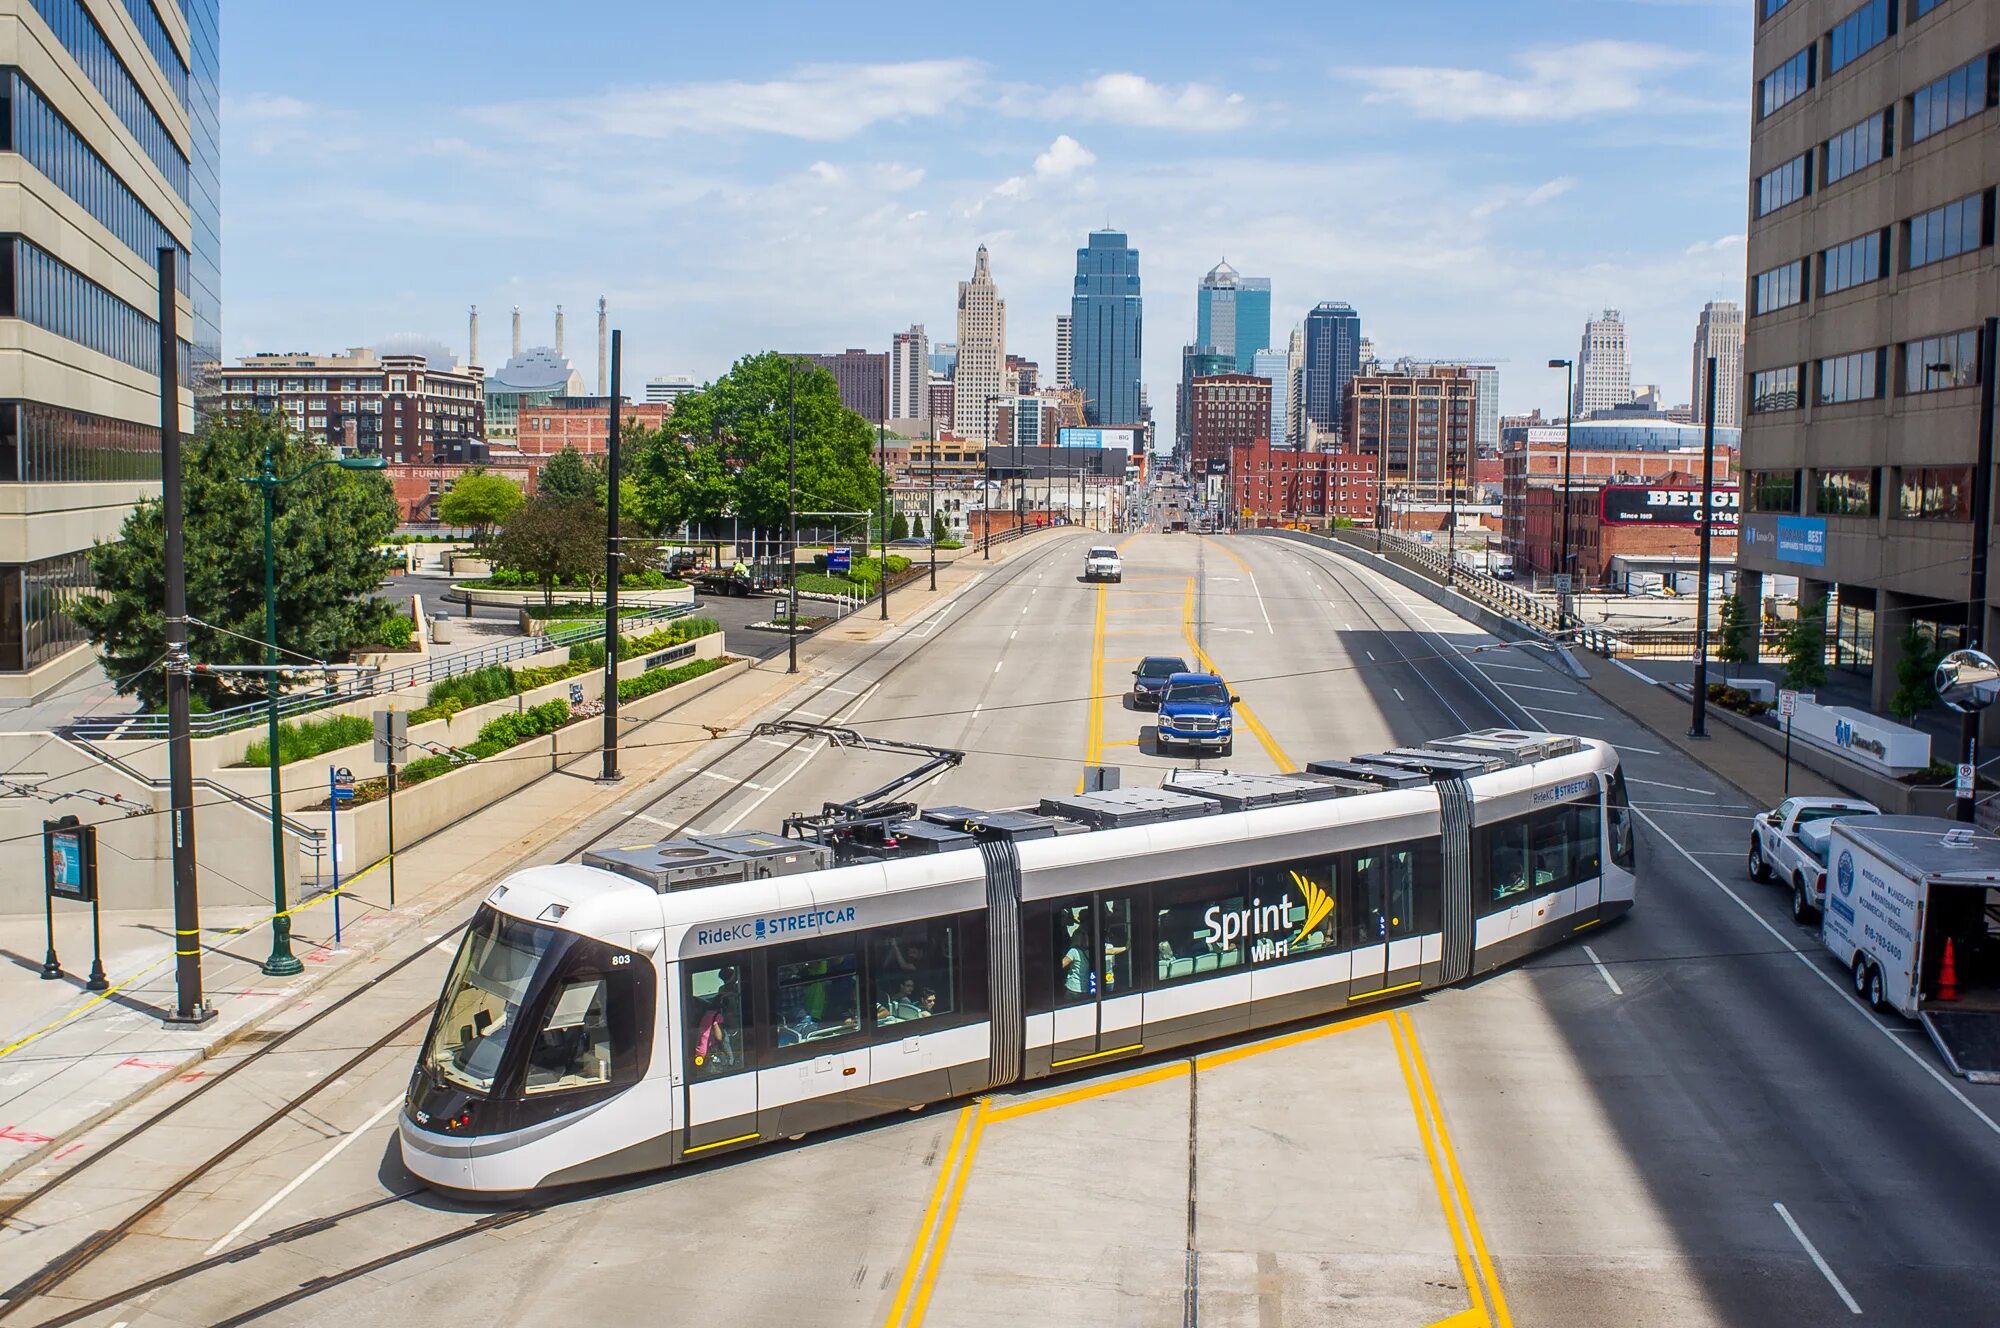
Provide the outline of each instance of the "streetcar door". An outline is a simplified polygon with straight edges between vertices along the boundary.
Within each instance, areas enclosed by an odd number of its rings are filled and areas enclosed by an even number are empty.
[[[726,1143],[746,1142],[757,1137],[757,1047],[751,1020],[754,965],[751,955],[732,955],[681,964],[679,1053],[684,1130],[680,1156],[697,1157]]]
[[[1572,849],[1572,870],[1575,887],[1573,924],[1579,925],[1598,916],[1603,884],[1603,816],[1601,793],[1596,793],[1589,800],[1572,804],[1569,810],[1574,818],[1570,826]]]
[[[1370,847],[1351,853],[1343,882],[1346,893],[1342,942],[1352,951],[1350,999],[1375,994],[1388,985],[1388,969],[1391,938],[1390,881],[1386,848]]]
[[[1047,924],[1052,928],[1054,996],[1051,1068],[1058,1070],[1108,1052],[1122,1050],[1140,1044],[1143,1000],[1136,983],[1133,949],[1133,905],[1130,897],[1077,896],[1058,902]]]

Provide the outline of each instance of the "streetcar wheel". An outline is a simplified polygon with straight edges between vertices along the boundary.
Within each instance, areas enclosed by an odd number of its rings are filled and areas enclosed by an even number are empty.
[[[1769,879],[1769,870],[1761,851],[1760,842],[1753,838],[1748,852],[1747,863],[1749,875],[1754,882],[1763,883]]]

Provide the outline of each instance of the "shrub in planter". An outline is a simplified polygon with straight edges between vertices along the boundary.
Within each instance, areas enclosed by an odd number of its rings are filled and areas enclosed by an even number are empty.
[[[333,716],[324,719],[294,721],[281,724],[279,731],[279,763],[283,765],[340,749],[369,739],[373,732],[371,719],[360,716]],[[261,767],[270,765],[268,744],[261,740],[250,744],[241,765]]]
[[[677,684],[700,676],[729,662],[720,658],[695,660],[684,664],[650,670],[631,678],[621,680],[618,686],[620,702],[636,700]]]
[[[387,618],[375,634],[379,645],[394,650],[409,649],[416,625],[407,615],[397,614]]]

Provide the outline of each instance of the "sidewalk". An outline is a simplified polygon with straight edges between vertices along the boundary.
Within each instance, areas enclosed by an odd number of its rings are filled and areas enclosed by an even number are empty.
[[[830,651],[868,642],[954,596],[983,575],[1067,532],[1056,531],[995,546],[992,559],[940,563],[936,592],[917,583],[891,594],[891,621],[860,613],[800,642],[800,673],[788,676],[783,658],[743,662],[709,676],[718,681],[623,738],[621,783],[607,787],[579,774],[595,770],[596,753],[588,754],[561,776],[548,777],[397,853],[398,906],[387,907],[387,876],[379,862],[343,883],[341,944],[334,945],[333,895],[321,895],[294,910],[293,950],[307,968],[296,978],[266,979],[258,969],[271,947],[268,912],[208,909],[203,916],[204,984],[217,1017],[197,1029],[162,1024],[175,1002],[171,915],[167,912],[111,911],[103,919],[104,963],[113,989],[98,995],[82,989],[90,968],[89,912],[79,904],[57,904],[55,926],[63,980],[40,979],[45,929],[40,914],[0,917],[0,1187],[29,1168],[64,1156],[78,1135],[160,1084],[203,1074],[203,1062],[319,989],[339,985],[359,963],[415,929],[442,929],[444,916],[509,870],[559,856],[599,817],[623,804],[643,806],[649,786],[711,741],[704,725],[733,731],[816,674],[811,666]]]

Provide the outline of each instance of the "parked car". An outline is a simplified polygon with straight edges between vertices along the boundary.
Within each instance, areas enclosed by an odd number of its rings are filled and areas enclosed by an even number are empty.
[[[1816,844],[1803,841],[1800,832],[1813,823],[1842,817],[1880,814],[1877,807],[1861,799],[1799,797],[1785,800],[1781,805],[1753,819],[1751,841],[1746,859],[1750,878],[1761,883],[1775,879],[1791,891],[1793,917],[1800,922],[1810,921],[1824,905],[1824,877],[1823,840]]]
[[[1132,673],[1134,678],[1131,694],[1135,709],[1158,709],[1169,680],[1174,674],[1187,672],[1187,664],[1182,658],[1166,656],[1145,656]]]

